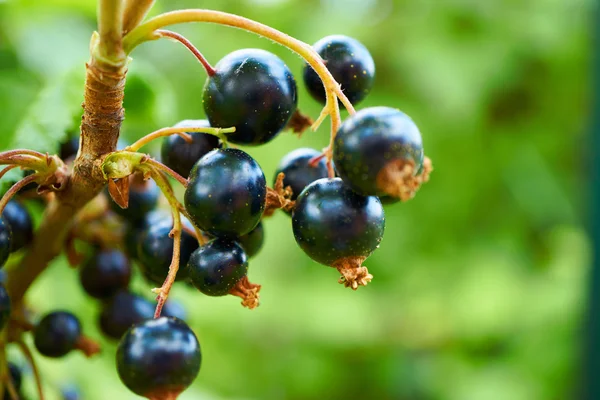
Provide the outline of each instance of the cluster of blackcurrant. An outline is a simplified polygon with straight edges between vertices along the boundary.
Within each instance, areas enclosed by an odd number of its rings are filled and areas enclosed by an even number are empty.
[[[275,55],[261,49],[238,50],[224,57],[213,69],[194,48],[209,75],[202,95],[206,120],[187,120],[149,135],[130,145],[121,144],[103,160],[102,168],[109,188],[81,212],[66,245],[68,259],[79,268],[80,285],[87,294],[100,302],[99,327],[107,337],[118,340],[117,365],[120,378],[132,392],[150,399],[174,399],[194,381],[200,369],[201,355],[198,339],[185,322],[184,312],[167,298],[174,281],[184,281],[208,296],[240,296],[243,306],[252,309],[258,306],[260,285],[248,281],[248,260],[259,252],[265,239],[262,220],[280,209],[290,216],[296,242],[311,259],[338,270],[340,283],[355,290],[373,279],[363,262],[375,251],[383,237],[385,222],[383,205],[411,199],[432,170],[430,161],[424,155],[420,132],[408,115],[389,107],[374,107],[355,112],[352,106],[365,98],[374,84],[375,64],[367,49],[355,39],[340,35],[326,37],[312,46],[338,87],[327,86],[312,66],[307,64],[302,78],[310,94],[327,107],[312,127],[316,128],[327,115],[332,116],[331,144],[322,151],[306,148],[294,150],[282,159],[269,187],[265,175],[256,160],[235,145],[252,146],[267,144],[288,127],[300,132],[311,124],[299,111],[296,81],[288,67]],[[33,332],[35,348],[46,357],[61,357],[78,348],[90,356],[99,350],[96,344],[84,335],[78,318],[65,310],[49,313],[29,328],[20,315],[12,316],[9,296],[0,285],[0,328],[14,320]],[[10,253],[28,244],[33,235],[31,219],[24,208],[14,200],[7,203],[0,224],[0,263],[4,265]],[[134,262],[145,279],[157,287],[157,305],[129,289]],[[163,135],[160,162],[136,151],[143,145]],[[61,158],[66,161],[76,157],[79,146],[77,138],[61,145]],[[84,259],[74,247],[75,239],[91,242],[92,254]],[[184,185],[183,205],[178,201],[170,185],[168,175]],[[158,206],[161,190],[170,204],[171,215],[160,210]],[[6,388],[17,392],[21,380],[9,365],[13,381]],[[337,119],[340,103],[352,113],[343,123]],[[157,32],[191,46],[181,35],[168,31]],[[51,184],[60,185],[59,175]]]

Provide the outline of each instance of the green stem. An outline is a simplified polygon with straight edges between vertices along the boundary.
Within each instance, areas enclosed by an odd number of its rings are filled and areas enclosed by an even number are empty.
[[[96,59],[110,65],[121,65],[126,58],[123,50],[122,41],[123,15],[124,5],[122,0],[99,0],[98,7],[98,21],[99,41],[96,53],[94,55]]]
[[[163,137],[170,136],[174,134],[177,134],[189,142],[193,139],[186,133],[199,132],[209,134],[219,137],[222,141],[226,141],[225,133],[235,133],[235,127],[229,128],[198,127],[171,127],[169,128],[162,128],[143,137],[125,149],[125,150],[134,152],[139,150],[140,148],[154,140]]]
[[[125,0],[125,4],[123,16],[123,35],[135,28],[141,22],[152,7],[155,1],[153,0]]]

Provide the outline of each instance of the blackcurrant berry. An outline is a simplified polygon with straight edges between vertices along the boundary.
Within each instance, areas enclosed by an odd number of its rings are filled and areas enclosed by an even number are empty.
[[[118,250],[103,250],[96,253],[81,267],[79,276],[81,285],[88,295],[98,299],[102,299],[110,297],[119,291],[128,287],[131,277],[131,267],[130,262],[124,253]]]
[[[60,145],[60,149],[59,154],[61,159],[64,161],[75,158],[78,152],[79,148],[79,136],[75,136],[68,139]]]
[[[176,172],[184,177],[188,177],[189,173],[196,162],[207,153],[216,148],[220,148],[222,145],[218,137],[209,134],[198,132],[191,132],[187,133],[192,137],[192,142],[188,143],[180,135],[172,135],[168,137],[163,141],[161,149],[161,161]],[[208,120],[185,120],[176,124],[175,127],[210,127]]]
[[[204,88],[203,101],[206,114],[212,127],[236,127],[236,132],[227,134],[228,140],[234,143],[250,145],[266,144],[282,131],[295,111],[297,104],[297,90],[295,80],[291,72],[281,59],[269,52],[257,49],[245,49],[233,52],[223,58],[216,66],[216,74],[208,78]]]
[[[248,258],[252,258],[259,252],[263,245],[264,241],[264,230],[262,222],[258,222],[260,223],[250,232],[238,238],[237,241],[244,250]]]
[[[30,244],[33,239],[33,222],[28,210],[18,202],[14,200],[10,200],[7,204],[2,214],[3,219],[7,222],[11,229],[12,234],[11,243],[11,252],[14,252]]]
[[[312,46],[323,59],[327,68],[338,83],[351,103],[356,104],[365,98],[373,86],[375,74],[375,65],[371,55],[365,46],[355,39],[341,35],[332,35],[321,39]],[[326,99],[324,87],[319,77],[310,65],[306,65],[304,71],[304,82],[311,95],[325,105]]]
[[[160,195],[160,190],[155,182],[150,179],[144,180],[141,175],[136,174],[130,178],[129,199],[129,203],[128,208],[124,209],[112,200],[110,200],[111,208],[114,212],[133,224],[137,224],[143,221],[144,217],[157,206]]]
[[[305,188],[298,198],[292,217],[295,240],[308,256],[319,263],[337,268],[343,276],[343,283],[355,289],[360,285],[365,285],[371,277],[362,263],[379,245],[383,237],[385,222],[383,207],[376,196],[363,196],[354,192],[339,178],[326,178],[315,181]]]
[[[284,173],[285,175],[283,182],[284,187],[290,186],[292,190],[292,200],[296,199],[305,187],[316,180],[328,177],[328,171],[325,158],[320,159],[314,166],[308,164],[310,160],[322,154],[318,151],[310,148],[299,148],[285,155],[280,162],[275,174],[275,182],[279,173]]]
[[[395,109],[386,107],[374,107],[362,110],[345,120],[338,132],[334,143],[333,158],[338,174],[351,188],[361,194],[382,196],[389,195],[403,199],[404,179],[409,178],[419,173],[423,165],[424,156],[421,135],[416,125],[407,115]]]
[[[155,309],[154,305],[149,301],[142,297],[127,291],[121,291],[104,304],[103,303],[99,319],[99,326],[102,332],[111,339],[120,339],[127,330],[134,325],[146,320],[153,318]]]
[[[76,386],[72,385],[70,385],[61,389],[62,399],[63,400],[81,400],[82,398],[81,394],[79,390]]]
[[[141,238],[145,231],[154,225],[161,223],[164,221],[172,221],[172,216],[163,210],[154,210],[146,214],[146,215],[142,220],[135,223],[128,223],[126,227],[125,235],[124,239],[125,251],[128,257],[133,260],[138,259],[138,246]]]
[[[183,320],[187,319],[187,313],[184,307],[179,303],[173,300],[169,299],[169,300],[165,302],[164,306],[163,306],[161,315],[167,317],[174,317]]]
[[[141,237],[138,246],[138,258],[141,263],[144,274],[148,279],[155,283],[160,284],[164,281],[168,274],[171,263],[174,246],[174,240],[170,237],[170,233],[173,227],[172,221],[164,221],[147,229]],[[187,278],[185,267],[192,252],[198,248],[198,243],[195,237],[184,231],[181,234],[180,259],[179,263],[180,268],[177,274],[177,280],[183,280]]]
[[[246,276],[248,268],[247,256],[242,247],[236,242],[226,239],[221,239],[217,238],[196,250],[191,256],[188,263],[188,274],[191,282],[198,290],[207,295],[214,296],[223,296],[228,294],[236,285],[242,277]]]
[[[237,237],[249,233],[259,222],[265,207],[266,197],[266,182],[264,174],[257,162],[245,152],[237,149],[228,148],[212,151],[198,161],[190,173],[189,182],[184,196],[185,206],[191,217],[198,227],[209,234],[216,236]]]
[[[11,311],[11,303],[10,298],[4,284],[0,284],[0,331],[4,329],[9,320]]]
[[[76,347],[81,337],[81,326],[78,318],[70,312],[58,311],[46,315],[38,324],[34,330],[34,344],[39,353],[47,357],[58,358],[64,356]]]
[[[127,388],[138,395],[153,399],[174,399],[182,392],[189,387],[198,375],[201,364],[201,354],[199,342],[192,330],[182,321],[176,318],[162,317],[143,322],[130,329],[120,341],[116,354],[117,370],[120,378]]]
[[[8,222],[2,217],[0,217],[0,268],[4,266],[10,255],[11,250],[12,234],[11,228]]]

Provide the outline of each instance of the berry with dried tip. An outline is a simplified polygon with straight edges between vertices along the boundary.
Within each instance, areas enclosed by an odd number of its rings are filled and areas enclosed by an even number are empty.
[[[312,46],[323,59],[327,68],[338,83],[346,96],[351,103],[356,104],[367,96],[373,86],[375,74],[375,65],[371,55],[365,46],[355,39],[341,35],[331,35],[320,40]],[[326,98],[324,86],[316,72],[307,64],[304,69],[304,82],[310,94],[321,103],[325,104]]]
[[[4,284],[0,284],[0,331],[4,329],[8,322],[10,318],[11,310],[11,301],[7,291]]]
[[[180,135],[172,135],[168,137],[162,142],[161,151],[161,161],[167,166],[184,177],[188,177],[189,173],[196,162],[207,153],[216,148],[220,148],[222,144],[217,136],[199,132],[187,132],[192,138],[192,142],[188,143]],[[206,120],[182,120],[173,127],[210,127],[210,123]]]
[[[144,180],[141,174],[135,174],[130,177],[129,196],[129,203],[127,208],[122,208],[110,198],[110,206],[113,212],[119,215],[131,223],[136,224],[143,222],[145,216],[157,206],[161,191],[153,180],[150,179]]]
[[[134,325],[154,317],[155,306],[149,301],[142,297],[127,291],[122,291],[118,293],[107,302],[103,304],[99,318],[99,326],[101,331],[108,337],[114,339],[120,339],[126,331]]]
[[[62,357],[76,348],[82,336],[81,324],[78,318],[70,312],[60,311],[47,314],[37,325],[34,330],[34,344],[39,353],[47,357],[56,358]]]
[[[262,222],[258,222],[260,223],[250,232],[238,238],[237,237],[237,241],[244,250],[248,258],[251,258],[258,254],[262,247],[264,243],[264,230]]]
[[[10,255],[11,249],[12,233],[11,228],[8,222],[4,218],[0,217],[0,269],[4,266]]]
[[[172,221],[168,220],[148,228],[140,238],[138,245],[138,258],[142,265],[142,269],[146,278],[157,284],[162,284],[167,277],[172,260],[174,245],[174,241],[170,234],[173,227]],[[185,267],[192,252],[198,248],[198,243],[195,237],[185,231],[181,231],[181,237],[179,271],[177,274],[177,281],[187,279],[187,274]]]
[[[431,162],[424,156],[421,135],[416,125],[407,115],[396,109],[385,107],[374,107],[362,110],[345,120],[337,133],[333,150],[333,159],[339,176],[355,191],[364,195],[390,196],[406,200],[411,199],[422,183],[427,181],[431,170]]]
[[[117,370],[120,378],[127,388],[136,394],[151,399],[176,399],[179,394],[188,388],[198,375],[201,364],[201,352],[198,340],[194,333],[185,322],[175,318],[162,317],[145,321],[129,329],[120,342],[116,353]]]
[[[28,210],[21,204],[15,200],[11,200],[7,204],[2,213],[2,217],[6,223],[10,226],[12,234],[11,243],[11,252],[15,252],[31,243],[34,235],[33,226],[33,222]]]
[[[119,291],[128,287],[131,277],[131,268],[130,261],[122,251],[113,249],[98,251],[81,267],[79,276],[81,285],[88,295],[98,299],[104,299],[110,297]]]
[[[227,54],[215,67],[216,73],[208,78],[204,88],[203,100],[205,112],[212,127],[236,127],[236,132],[226,134],[228,140],[233,143],[249,145],[259,145],[272,141],[285,127],[297,108],[297,89],[295,80],[291,72],[284,62],[272,53],[258,49],[243,49]]]
[[[214,236],[235,238],[246,234],[256,227],[265,209],[267,188],[264,174],[259,165],[250,155],[238,149],[227,148],[212,151],[198,161],[190,173],[189,181],[184,198],[185,206],[191,218],[200,229]]]
[[[322,264],[334,267],[343,275],[339,282],[356,290],[359,285],[365,285],[373,278],[362,264],[379,245],[383,237],[385,222],[383,207],[377,197],[360,195],[351,190],[340,178],[325,178],[316,181],[305,188],[296,201],[296,206],[292,215],[293,231],[297,243],[309,257]]]
[[[274,182],[276,182],[279,173],[284,173],[283,185],[291,187],[292,191],[292,195],[291,200],[295,200],[306,186],[319,179],[328,177],[328,171],[325,157],[320,159],[311,166],[310,161],[320,156],[320,152],[314,149],[308,148],[298,148],[284,156],[280,162],[275,174]]]

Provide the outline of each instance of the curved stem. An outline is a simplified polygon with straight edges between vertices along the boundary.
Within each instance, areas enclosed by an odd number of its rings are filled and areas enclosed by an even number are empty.
[[[127,33],[137,26],[141,22],[152,7],[155,1],[156,0],[125,0],[125,5],[123,15],[123,29],[122,27],[123,35]]]
[[[9,165],[0,171],[0,179],[2,179],[6,173],[13,169],[18,167],[18,165]]]
[[[32,370],[35,380],[38,393],[38,397],[40,400],[44,400],[44,394],[41,379],[38,368],[32,353],[26,343],[22,339],[18,339],[16,343],[27,360],[31,366]]]
[[[24,187],[33,182],[38,178],[37,174],[33,174],[28,176],[27,176],[22,179],[13,185],[4,195],[0,200],[0,215],[1,215],[5,207],[12,197],[16,194]]]
[[[153,167],[165,173],[166,173],[178,181],[183,187],[187,187],[188,183],[188,180],[184,178],[176,172],[167,166],[151,158],[148,159],[144,161]]]
[[[196,127],[170,127],[166,128],[163,128],[153,132],[143,137],[123,150],[133,152],[138,150],[145,145],[156,139],[172,135],[177,134],[189,143],[192,141],[191,136],[186,133],[199,132],[209,134],[216,136],[223,140],[223,135],[226,133],[231,133],[235,132],[235,127],[229,128]]]
[[[174,39],[178,41],[184,45],[188,50],[190,50],[202,65],[206,72],[209,77],[215,75],[216,71],[200,51],[186,38],[182,35],[172,31],[166,30],[157,30],[156,33],[162,37],[166,37]]]

